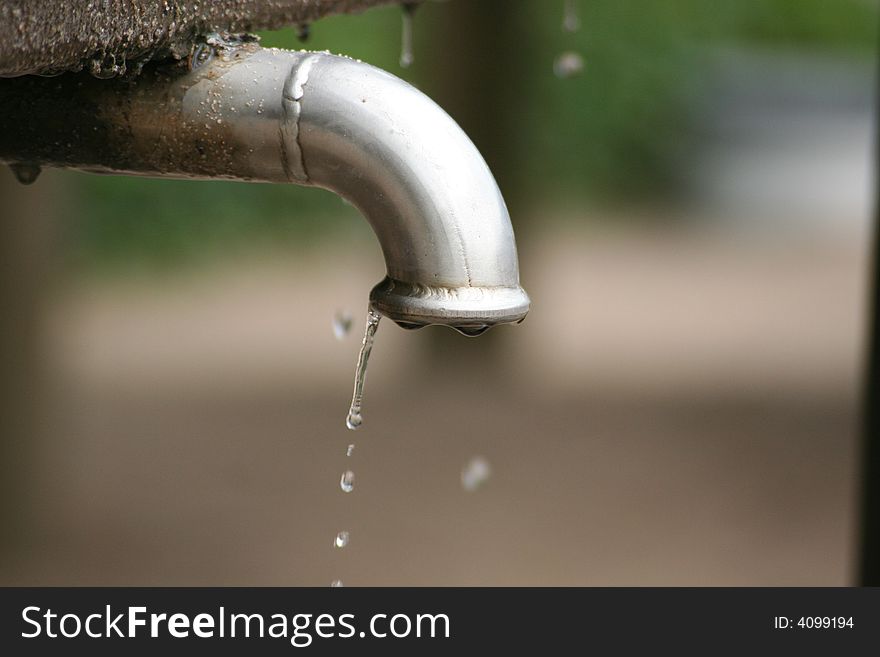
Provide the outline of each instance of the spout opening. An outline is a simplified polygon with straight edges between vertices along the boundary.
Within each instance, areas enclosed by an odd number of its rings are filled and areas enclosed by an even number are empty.
[[[530,301],[526,293],[520,286],[502,287],[461,287],[451,288],[401,282],[387,277],[374,287],[370,295],[371,304],[381,313],[405,328],[411,329],[429,325],[446,325],[454,328],[465,335],[476,337],[497,324],[516,323],[522,321],[528,312]]]

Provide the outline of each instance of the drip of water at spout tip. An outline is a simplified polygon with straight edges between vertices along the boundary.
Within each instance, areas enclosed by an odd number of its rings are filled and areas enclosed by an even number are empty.
[[[399,63],[402,68],[408,68],[414,62],[413,41],[413,26],[414,22],[413,17],[418,4],[415,2],[403,2],[401,6],[402,10],[402,24],[401,47],[401,53]]]
[[[341,549],[347,546],[350,539],[350,535],[348,531],[343,531],[339,532],[335,538],[333,543],[334,547]]]
[[[333,588],[337,588],[344,587],[342,580],[338,579],[336,579],[331,582],[330,587]]]
[[[347,429],[356,430],[362,425],[362,404],[367,367],[375,336],[381,316],[374,308],[369,307],[365,332],[358,358],[352,399],[346,421]]]
[[[490,326],[485,324],[478,324],[476,325],[462,325],[452,327],[458,332],[467,337],[477,337],[489,330]]]
[[[577,0],[564,0],[563,15],[563,19],[562,26],[564,31],[571,33],[577,32],[580,28],[580,21],[577,4]]]

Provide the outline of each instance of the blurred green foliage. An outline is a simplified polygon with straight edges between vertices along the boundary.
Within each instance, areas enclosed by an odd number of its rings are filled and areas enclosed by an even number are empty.
[[[521,101],[527,125],[541,128],[518,130],[520,163],[533,185],[528,191],[532,196],[611,197],[633,198],[669,188],[688,133],[686,105],[699,91],[707,52],[717,45],[839,50],[871,56],[875,48],[877,3],[861,0],[580,0],[581,30],[573,35],[561,32],[562,0],[497,0],[498,11],[518,11],[517,32],[508,36],[509,47],[525,49],[529,55],[525,68],[506,67],[504,52],[484,52],[481,56],[498,58],[498,75],[527,76],[529,92]],[[296,187],[219,182],[170,181],[82,175],[77,178],[74,240],[81,263],[90,267],[136,263],[166,265],[197,260],[238,244],[302,242],[319,239],[354,221],[355,211],[327,192]],[[374,9],[359,15],[331,17],[312,26],[307,48],[343,53],[366,61],[419,83],[419,58],[443,56],[419,50],[419,32],[432,29],[434,15],[449,9],[447,3],[428,3],[416,16],[416,68],[405,72],[399,69],[400,11],[394,7]],[[564,49],[582,53],[587,67],[579,78],[563,81],[552,76],[553,58]],[[301,48],[294,29],[262,34],[265,46]],[[445,35],[450,48],[461,47],[458,33]],[[496,0],[452,0],[456,2],[490,2]]]
[[[76,265],[99,269],[171,267],[208,260],[237,246],[273,249],[293,245],[308,245],[356,227],[369,231],[357,221],[359,213],[336,196],[323,190],[301,188],[293,186],[221,181],[153,180],[131,177],[113,177],[80,175],[76,187],[78,217],[70,237],[75,247],[73,257]]]
[[[580,0],[581,28],[575,35],[561,32],[559,12],[548,11],[546,2],[530,2],[521,27],[524,35],[531,24],[534,33],[533,68],[527,72],[535,90],[529,110],[534,122],[545,129],[524,131],[525,145],[523,163],[533,167],[529,177],[540,186],[532,195],[610,200],[630,199],[676,191],[677,165],[686,159],[692,136],[688,109],[704,90],[712,54],[720,48],[790,49],[802,52],[833,52],[870,58],[874,55],[878,20],[877,3],[855,0]],[[577,79],[561,80],[549,74],[554,56],[567,49],[584,55],[585,72]]]

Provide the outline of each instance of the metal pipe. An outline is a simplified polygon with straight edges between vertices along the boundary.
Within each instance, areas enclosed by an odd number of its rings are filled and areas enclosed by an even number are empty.
[[[371,303],[382,313],[408,329],[443,323],[473,336],[496,324],[522,321],[529,308],[529,298],[519,285],[518,262],[513,232],[505,204],[492,175],[476,148],[452,119],[429,98],[404,81],[362,62],[330,54],[263,49],[253,43],[227,43],[215,40],[194,55],[189,67],[164,65],[149,68],[136,78],[100,81],[81,74],[0,80],[0,160],[27,172],[38,166],[59,166],[97,172],[192,178],[220,178],[320,186],[343,196],[362,211],[378,237],[386,261],[387,275],[370,293]]]

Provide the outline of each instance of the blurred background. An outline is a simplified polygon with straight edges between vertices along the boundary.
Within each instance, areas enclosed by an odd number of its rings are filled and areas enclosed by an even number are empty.
[[[3,378],[0,585],[327,585],[336,578],[348,585],[845,585],[855,580],[859,483],[859,402],[870,251],[878,4],[875,0],[654,0],[579,0],[579,31],[563,30],[563,1],[454,0],[424,3],[415,14],[415,64],[399,67],[401,11],[395,6],[319,21],[303,47],[294,29],[263,34],[263,45],[332,50],[365,60],[405,78],[436,99],[469,133],[495,172],[516,228],[523,282],[534,303],[527,321],[471,340],[437,326],[410,334],[387,321],[379,328],[367,384],[363,428],[354,434],[344,426],[369,289],[385,275],[379,245],[356,210],[324,190],[238,183],[148,180],[49,170],[29,188],[0,171],[4,211],[0,287]],[[352,331],[338,340],[331,324],[338,313],[353,317]],[[349,468],[357,475],[353,493],[340,491],[339,475]],[[339,530],[351,532],[348,548],[330,546]]]

